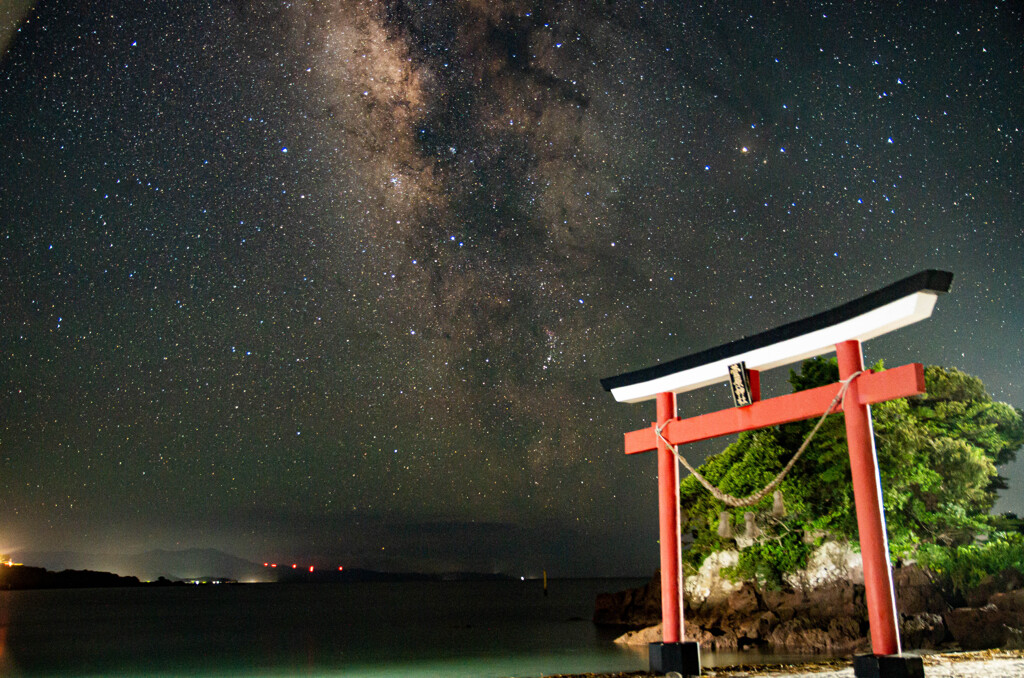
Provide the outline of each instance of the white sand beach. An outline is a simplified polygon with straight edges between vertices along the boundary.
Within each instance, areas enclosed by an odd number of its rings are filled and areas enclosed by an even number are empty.
[[[948,652],[923,655],[926,678],[1011,678],[1024,677],[1024,650],[989,650],[974,652]],[[810,676],[817,678],[855,678],[851,662],[829,661],[829,662],[794,665],[758,665],[730,667],[706,668],[701,674],[710,678],[754,678],[762,676],[773,678],[796,678]],[[653,678],[653,674],[635,673],[556,675],[546,678]]]

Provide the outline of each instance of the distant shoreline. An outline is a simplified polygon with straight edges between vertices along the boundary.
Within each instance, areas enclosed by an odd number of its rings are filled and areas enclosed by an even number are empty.
[[[0,590],[72,589],[77,588],[120,588],[144,586],[170,586],[260,584],[385,583],[414,582],[439,582],[520,581],[516,578],[502,574],[466,572],[433,574],[409,572],[399,573],[384,572],[355,568],[342,571],[312,571],[283,568],[276,572],[277,580],[265,581],[245,581],[223,576],[208,576],[171,579],[163,576],[151,581],[140,580],[137,576],[124,576],[108,572],[83,569],[69,569],[54,571],[41,567],[18,564],[0,564]]]
[[[66,589],[71,588],[122,588],[144,585],[137,577],[124,577],[113,573],[88,570],[66,570],[59,572],[53,572],[41,567],[6,564],[0,567],[0,590]]]

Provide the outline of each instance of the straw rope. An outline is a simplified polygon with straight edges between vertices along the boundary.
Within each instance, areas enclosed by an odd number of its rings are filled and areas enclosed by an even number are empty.
[[[757,503],[775,489],[790,471],[804,452],[815,435],[823,424],[827,416],[835,410],[837,405],[841,403],[845,406],[845,396],[852,381],[864,372],[857,371],[846,379],[841,381],[841,387],[829,406],[805,439],[798,450],[779,474],[761,490],[746,497],[739,498],[724,492],[714,486],[692,466],[678,450],[678,446],[670,444],[663,434],[663,428],[670,422],[654,427],[657,437],[671,450],[674,455],[682,464],[715,498],[729,506],[738,507],[750,506]]]

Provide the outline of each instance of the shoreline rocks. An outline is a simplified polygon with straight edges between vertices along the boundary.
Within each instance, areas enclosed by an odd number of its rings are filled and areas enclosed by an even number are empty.
[[[869,630],[860,556],[842,544],[826,543],[810,558],[808,568],[789,577],[781,590],[772,590],[747,582],[732,582],[721,575],[721,568],[736,564],[737,552],[723,551],[708,558],[697,574],[685,581],[684,612],[687,639],[699,642],[704,650],[734,651],[754,648],[787,652],[847,654],[870,651]],[[913,564],[893,569],[903,649],[935,649],[953,644],[965,650],[1013,647],[1024,640],[1024,594],[1019,573],[1009,572],[990,581],[968,596],[970,606],[954,607],[927,571]],[[627,629],[615,642],[640,645],[660,640],[660,579],[657,573],[649,583],[640,588],[600,595],[595,603],[594,623]]]

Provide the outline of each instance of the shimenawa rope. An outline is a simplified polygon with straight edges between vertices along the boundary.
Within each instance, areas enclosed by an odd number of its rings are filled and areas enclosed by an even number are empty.
[[[725,493],[715,487],[692,466],[678,451],[678,446],[673,445],[664,437],[662,430],[669,422],[661,426],[653,427],[658,438],[667,445],[674,455],[693,476],[717,499],[730,506],[737,507],[751,506],[761,500],[777,487],[799,459],[828,416],[841,401],[845,406],[845,397],[848,389],[853,380],[864,372],[857,371],[841,382],[841,387],[829,406],[805,439],[798,450],[784,468],[770,483],[757,493],[741,498]]]

